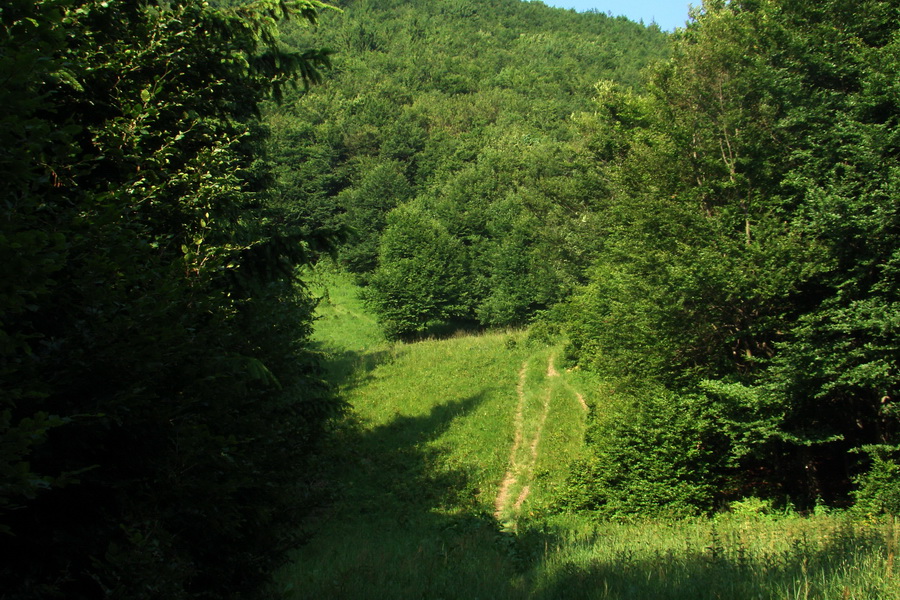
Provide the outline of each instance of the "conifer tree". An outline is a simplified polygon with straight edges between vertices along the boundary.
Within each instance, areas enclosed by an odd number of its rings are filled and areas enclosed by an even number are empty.
[[[309,256],[297,231],[283,225],[282,211],[269,201],[255,159],[261,140],[256,118],[261,100],[279,96],[287,85],[316,83],[329,58],[325,50],[286,51],[277,40],[277,23],[290,18],[314,22],[323,4],[315,0],[241,2],[230,8],[194,0],[16,0],[0,9],[0,95],[4,108],[0,130],[0,287],[0,529],[5,549],[0,582],[5,597],[246,598],[265,593],[262,586],[292,544],[307,495],[305,467],[324,419],[334,410],[305,346],[313,303],[294,282],[295,268]]]

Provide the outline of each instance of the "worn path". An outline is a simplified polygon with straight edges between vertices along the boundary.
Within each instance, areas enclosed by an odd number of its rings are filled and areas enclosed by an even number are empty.
[[[540,444],[554,394],[548,379],[560,376],[554,365],[554,356],[550,354],[546,373],[548,382],[541,394],[531,395],[541,398],[540,411],[537,415],[535,425],[530,434],[530,439],[526,440],[526,424],[525,415],[527,403],[526,384],[528,369],[528,360],[523,364],[519,372],[517,387],[517,405],[513,416],[514,432],[508,467],[495,500],[495,518],[506,528],[515,529],[515,523],[522,506],[530,494],[535,467],[538,461]],[[573,394],[584,411],[588,409],[584,396],[565,383],[565,388]],[[518,488],[514,503],[511,499]]]

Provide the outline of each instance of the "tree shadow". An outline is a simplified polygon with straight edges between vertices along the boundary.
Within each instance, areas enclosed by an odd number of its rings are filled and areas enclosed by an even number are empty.
[[[465,465],[452,462],[449,450],[434,444],[455,422],[479,408],[490,390],[433,407],[426,415],[398,415],[388,423],[369,429],[353,424],[336,433],[330,458],[335,477],[332,506],[323,514],[309,543],[299,551],[297,562],[284,576],[290,598],[525,598],[513,582],[520,575],[513,561],[515,541],[500,531],[492,514],[485,510],[477,480]]]
[[[484,332],[490,328],[475,320],[469,319],[453,319],[449,320],[441,320],[429,322],[423,330],[404,333],[397,336],[396,339],[401,342],[408,343],[414,343],[429,340],[439,340],[468,335],[477,335]]]
[[[398,415],[390,422],[367,431],[357,430],[345,441],[349,456],[355,464],[357,477],[353,484],[357,490],[365,487],[368,494],[375,493],[398,500],[399,508],[430,508],[452,504],[460,500],[460,490],[466,489],[468,477],[465,471],[458,469],[442,469],[440,466],[448,451],[428,445],[443,435],[457,418],[463,418],[482,402],[483,396],[479,395],[434,406],[427,415],[415,416]],[[383,503],[379,502],[376,509],[381,512],[391,507],[391,502]]]
[[[445,339],[462,335],[476,335],[485,331],[487,327],[476,320],[460,319],[453,319],[445,321],[441,321],[430,324],[426,331],[422,335],[427,338],[441,339]]]
[[[391,348],[375,350],[356,350],[340,349],[321,342],[315,342],[312,349],[319,353],[323,358],[322,362],[326,380],[336,389],[352,389],[364,383],[379,365],[391,362],[396,355],[396,350]]]

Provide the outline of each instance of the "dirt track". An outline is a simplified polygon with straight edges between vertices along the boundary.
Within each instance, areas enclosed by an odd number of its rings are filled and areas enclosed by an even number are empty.
[[[531,484],[539,454],[539,446],[553,397],[552,389],[549,385],[544,392],[540,415],[537,424],[528,443],[528,451],[524,453],[520,450],[526,442],[524,415],[527,400],[525,388],[528,365],[527,360],[520,369],[516,388],[517,396],[517,406],[513,416],[514,428],[513,444],[510,452],[509,465],[501,484],[494,504],[495,510],[494,514],[497,521],[515,529],[515,519],[531,491]],[[550,354],[546,372],[548,379],[561,376],[554,366],[554,356]],[[567,388],[574,394],[583,409],[587,411],[588,407],[582,395],[566,384]],[[514,489],[521,484],[514,503],[510,504]]]

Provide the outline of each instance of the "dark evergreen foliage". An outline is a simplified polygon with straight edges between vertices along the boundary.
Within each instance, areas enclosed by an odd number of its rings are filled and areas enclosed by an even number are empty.
[[[311,504],[309,460],[325,419],[336,411],[305,345],[314,303],[294,281],[295,268],[309,259],[297,229],[284,225],[284,211],[265,194],[263,173],[254,162],[262,140],[254,120],[259,102],[294,82],[316,82],[328,56],[322,51],[289,52],[276,42],[274,24],[289,17],[315,20],[320,2],[259,0],[227,9],[196,1],[15,0],[0,9],[0,95],[4,108],[0,130],[0,257],[0,389],[0,528],[4,549],[0,583],[3,598],[244,598],[268,595],[263,586],[297,539],[299,520]]]

